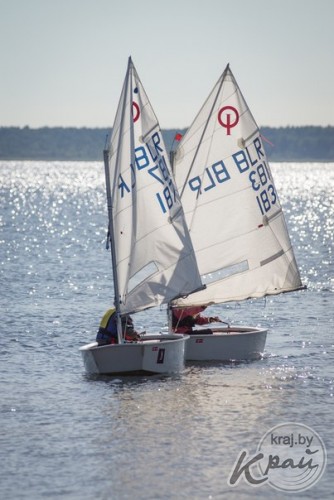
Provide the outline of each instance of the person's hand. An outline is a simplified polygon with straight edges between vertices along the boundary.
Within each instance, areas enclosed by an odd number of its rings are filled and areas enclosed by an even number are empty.
[[[140,340],[141,337],[140,336],[136,331],[131,331],[133,332],[127,332],[126,335],[126,339],[130,341],[136,341]]]
[[[220,317],[210,317],[210,323],[218,322],[222,321],[218,318]]]

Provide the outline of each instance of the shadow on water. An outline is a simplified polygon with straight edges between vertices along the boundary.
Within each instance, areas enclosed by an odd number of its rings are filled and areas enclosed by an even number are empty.
[[[174,380],[179,380],[182,375],[178,374],[152,374],[148,373],[138,372],[139,373],[127,374],[107,375],[91,374],[83,373],[83,378],[86,382],[90,383],[101,382],[111,385],[115,386],[119,386],[135,387],[140,385],[144,385],[148,383],[152,383],[169,382]]]
[[[164,382],[169,383],[175,381],[179,381],[188,374],[212,369],[217,370],[231,370],[258,364],[275,355],[264,353],[260,359],[256,360],[248,360],[236,361],[232,360],[228,361],[187,361],[183,372],[172,374],[155,374],[141,371],[130,373],[124,373],[105,375],[83,373],[83,380],[89,383],[93,382],[101,382],[113,385],[133,387],[149,383],[157,383]]]

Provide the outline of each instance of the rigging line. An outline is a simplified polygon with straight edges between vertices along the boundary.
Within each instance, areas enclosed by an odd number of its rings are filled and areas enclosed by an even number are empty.
[[[250,115],[255,125],[259,132],[259,127],[249,107],[237,82],[236,81],[234,76],[231,70],[230,69],[230,73],[233,80],[233,82],[235,85],[240,94],[240,95],[243,100]]]
[[[135,88],[141,87],[140,89],[144,90],[143,86],[138,75],[134,66],[133,62],[131,60],[131,73],[127,86],[128,96],[130,104],[129,112],[130,118],[129,128],[130,136],[130,153],[131,151],[130,165],[135,165],[135,144],[134,121],[132,114],[133,84],[133,79],[135,83]],[[131,189],[132,206],[131,215],[132,220],[131,229],[131,235],[130,252],[131,252],[136,242],[135,234],[137,234],[137,212],[136,207],[137,189]],[[127,267],[126,279],[127,289],[130,279],[130,272],[131,270],[130,261]],[[142,118],[142,108],[140,111],[140,122]],[[136,177],[135,171],[132,171],[133,175]],[[126,288],[126,295],[128,291]]]
[[[180,194],[181,202],[182,200],[182,196],[184,191],[190,175],[196,159],[203,139],[213,112],[213,110],[219,97],[222,86],[225,80],[226,75],[229,68],[228,64],[220,78],[220,82],[214,101],[209,114],[208,118],[204,127],[199,141],[192,161],[186,178]],[[207,101],[206,101],[202,107],[199,113],[201,112]],[[209,96],[207,100],[211,97]]]

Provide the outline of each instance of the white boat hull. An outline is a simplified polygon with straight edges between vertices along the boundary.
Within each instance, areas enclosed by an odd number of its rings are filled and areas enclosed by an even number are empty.
[[[102,375],[128,373],[136,373],[145,372],[155,374],[169,374],[181,372],[184,368],[185,352],[185,344],[189,336],[178,334],[169,334],[164,336],[156,335],[147,335],[141,340],[137,342],[100,346],[95,342],[82,346],[80,349],[83,359],[85,368],[88,374],[98,374]]]
[[[186,343],[185,352],[185,361],[243,361],[260,359],[264,351],[266,342],[267,330],[253,327],[249,327],[229,326],[231,327],[210,328],[214,334],[200,334],[200,329],[198,329],[198,333],[189,335],[189,338]]]

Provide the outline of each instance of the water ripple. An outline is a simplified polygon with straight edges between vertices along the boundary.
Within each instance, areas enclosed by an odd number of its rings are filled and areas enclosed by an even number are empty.
[[[253,363],[225,364],[189,364],[181,375],[173,377],[89,377],[85,375],[78,347],[94,338],[100,318],[113,299],[110,255],[105,249],[107,221],[103,163],[81,162],[0,162],[0,275],[2,320],[0,325],[1,392],[0,478],[2,498],[31,499],[58,497],[81,500],[97,498],[147,499],[230,498],[281,498],[278,492],[265,487],[253,490],[243,481],[233,490],[227,486],[227,478],[238,455],[244,447],[253,453],[264,433],[277,424],[288,421],[309,425],[320,434],[329,450],[334,440],[333,410],[334,350],[333,333],[334,279],[333,268],[334,200],[334,164],[274,164],[272,168],[303,279],[309,288],[305,291],[221,306],[212,306],[212,315],[219,315],[232,323],[261,325],[270,329],[264,358]],[[167,322],[165,309],[138,313],[135,323],[151,332],[161,328]],[[332,493],[331,475],[325,474],[320,482],[307,492],[304,498],[329,498]],[[24,488],[19,487],[18,476]]]

